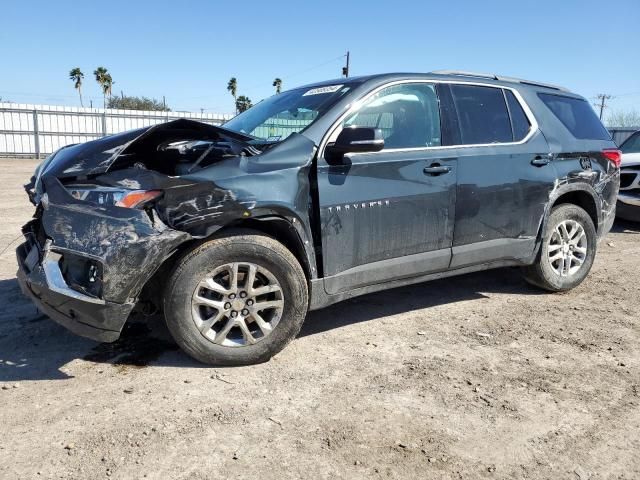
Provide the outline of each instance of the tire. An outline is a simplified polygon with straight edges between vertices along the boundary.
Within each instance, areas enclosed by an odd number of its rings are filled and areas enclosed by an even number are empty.
[[[572,204],[562,204],[553,208],[550,214],[544,230],[541,245],[535,262],[524,269],[525,279],[530,283],[543,289],[554,292],[567,291],[577,286],[585,279],[591,268],[596,255],[597,245],[597,236],[595,227],[591,218],[584,209]],[[565,259],[569,254],[568,267]],[[553,261],[557,256],[561,254],[561,258]],[[574,225],[578,225],[577,230],[573,230]],[[567,241],[573,235],[572,239]]]
[[[240,231],[225,237],[208,241],[179,259],[168,281],[163,298],[165,319],[169,330],[178,345],[189,355],[202,363],[219,366],[244,365],[265,362],[281,350],[299,333],[308,309],[308,294],[307,281],[302,267],[290,251],[274,239],[251,231]]]

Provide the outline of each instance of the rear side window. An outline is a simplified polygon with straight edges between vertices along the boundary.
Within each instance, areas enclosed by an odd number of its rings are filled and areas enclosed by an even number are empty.
[[[450,88],[458,116],[461,138],[461,144],[466,145],[511,142],[512,138],[511,124],[504,96],[501,89],[490,87],[453,84]]]
[[[528,133],[531,127],[530,123],[521,105],[517,100],[514,94],[511,90],[504,90],[511,118],[513,133],[513,140],[517,142],[522,140]]]
[[[539,97],[552,112],[572,134],[576,139],[607,140],[611,140],[611,137],[600,121],[591,107],[585,100],[581,99],[552,94],[542,93],[538,93]]]

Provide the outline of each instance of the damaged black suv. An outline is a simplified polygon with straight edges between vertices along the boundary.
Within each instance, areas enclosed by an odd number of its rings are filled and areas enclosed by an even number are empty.
[[[308,312],[357,295],[453,275],[497,267],[521,266],[528,281],[551,292],[571,289],[583,281],[593,264],[598,240],[612,227],[619,184],[620,153],[585,99],[558,87],[522,80],[460,72],[390,74],[336,80],[294,89],[268,98],[220,127],[183,119],[62,148],[41,163],[26,189],[37,211],[23,229],[26,240],[17,250],[20,285],[44,313],[76,333],[101,341],[115,341],[132,311],[163,312],[174,339],[189,355],[208,364],[248,364],[267,360],[297,335]]]

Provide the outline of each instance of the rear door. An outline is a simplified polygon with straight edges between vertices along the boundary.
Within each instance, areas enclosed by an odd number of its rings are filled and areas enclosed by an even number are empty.
[[[550,161],[549,147],[534,118],[516,91],[496,86],[453,83],[441,90],[447,118],[457,133],[452,154],[458,158],[458,182],[451,268],[467,266],[495,261],[524,259],[532,254],[547,202],[556,177],[553,165]]]
[[[328,139],[333,141],[344,126],[367,126],[383,129],[386,147],[380,152],[348,154],[340,165],[331,165],[320,157],[317,170],[320,208],[323,265],[326,291],[331,294],[382,282],[447,269],[450,261],[454,219],[456,179],[456,160],[445,150],[434,148],[441,145],[440,110],[435,86],[429,83],[413,82],[388,86],[369,96],[357,110],[347,115]]]

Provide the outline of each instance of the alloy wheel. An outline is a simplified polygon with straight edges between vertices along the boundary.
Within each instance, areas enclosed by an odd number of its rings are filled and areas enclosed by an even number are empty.
[[[548,251],[548,260],[553,270],[559,275],[563,277],[574,275],[583,265],[587,257],[587,236],[583,226],[578,222],[574,220],[564,220],[557,225],[549,239],[547,251]]]
[[[266,268],[249,262],[235,262],[220,266],[200,281],[192,295],[192,318],[201,334],[213,343],[230,347],[239,347],[252,345],[261,341],[272,333],[280,321],[284,305],[283,290],[276,277]]]

